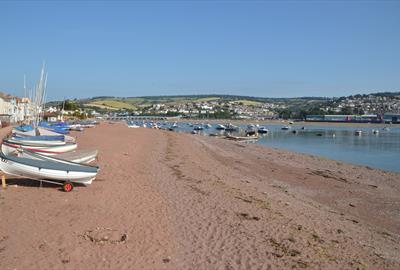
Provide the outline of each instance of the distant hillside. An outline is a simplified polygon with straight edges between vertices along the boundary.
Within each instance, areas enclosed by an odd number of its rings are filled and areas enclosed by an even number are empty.
[[[363,95],[353,95],[345,97],[330,98],[326,97],[305,97],[283,98],[273,98],[246,96],[230,95],[186,95],[164,96],[152,96],[130,97],[99,96],[87,99],[77,99],[73,101],[81,108],[92,108],[101,111],[131,110],[129,111],[139,110],[157,104],[163,104],[169,106],[191,103],[212,102],[222,103],[225,102],[237,102],[247,106],[256,105],[262,103],[271,103],[297,110],[304,109],[315,108],[320,106],[324,106],[335,100],[340,100],[359,96],[364,97],[369,95]],[[376,93],[368,94],[373,96],[384,97],[400,97],[400,92],[380,92]],[[46,104],[48,106],[61,106],[63,101],[54,101]]]

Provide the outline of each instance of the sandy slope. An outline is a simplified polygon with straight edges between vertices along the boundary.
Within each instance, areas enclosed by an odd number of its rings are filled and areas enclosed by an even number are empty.
[[[90,187],[78,187],[71,193],[58,192],[57,187],[47,185],[42,189],[30,181],[13,180],[10,187],[0,193],[0,269],[294,269],[400,269],[400,175],[300,154],[218,139],[150,129],[128,129],[123,124],[102,124],[77,135],[80,148],[98,148],[101,173]]]

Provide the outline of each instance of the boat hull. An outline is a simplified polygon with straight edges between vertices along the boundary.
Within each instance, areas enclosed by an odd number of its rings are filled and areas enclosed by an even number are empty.
[[[71,151],[75,150],[77,148],[77,144],[74,143],[57,146],[34,146],[18,144],[9,142],[6,140],[4,140],[1,147],[3,153],[7,155],[13,153],[19,149],[25,149],[30,151],[39,153],[43,155],[53,155],[60,154]]]
[[[65,145],[66,143],[65,141],[55,140],[35,140],[11,138],[7,140],[11,143],[21,144],[29,146],[56,146]]]
[[[37,127],[37,133],[36,130],[32,130],[24,132],[14,128],[12,131],[13,135],[14,133],[21,136],[37,136],[38,134],[44,136],[58,136],[63,135],[64,137],[65,142],[75,142],[75,138],[71,136],[66,135],[55,132],[41,127]]]
[[[87,185],[92,183],[92,182],[96,177],[98,170],[96,169],[90,171],[68,170],[74,167],[69,166],[65,166],[66,169],[52,169],[45,166],[50,161],[35,161],[44,165],[43,167],[39,166],[35,166],[18,162],[18,158],[14,158],[14,160],[9,159],[6,155],[1,155],[0,162],[0,169],[5,174],[18,176],[28,178],[39,180],[48,180],[64,182],[69,181],[75,183],[79,183]],[[58,162],[50,162],[54,164]]]

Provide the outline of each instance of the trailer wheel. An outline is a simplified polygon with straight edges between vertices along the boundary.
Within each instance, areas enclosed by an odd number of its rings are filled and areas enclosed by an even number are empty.
[[[73,190],[73,186],[71,182],[65,182],[63,185],[63,189],[65,192],[69,192]]]

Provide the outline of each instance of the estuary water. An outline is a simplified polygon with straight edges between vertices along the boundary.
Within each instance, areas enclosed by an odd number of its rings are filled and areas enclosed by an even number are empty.
[[[385,129],[383,125],[375,127],[327,126],[305,125],[303,130],[300,125],[290,125],[290,130],[281,130],[284,125],[276,124],[265,125],[265,127],[270,131],[266,134],[260,135],[260,139],[253,143],[271,147],[284,149],[296,152],[310,154],[340,161],[382,169],[387,171],[400,172],[400,126],[392,125]],[[192,132],[193,126],[186,123],[178,123],[179,128],[173,129],[179,132]],[[219,132],[215,129],[216,125],[214,125],[199,132],[199,134],[207,135]],[[355,135],[355,130],[361,130],[363,135],[359,136]],[[246,129],[247,125],[240,125],[240,129]],[[375,135],[372,130],[379,130]]]
[[[273,147],[285,149],[297,152],[316,155],[355,164],[368,166],[394,172],[400,172],[400,127],[390,127],[390,130],[384,130],[381,128],[374,128],[379,130],[378,135],[372,132],[373,128],[362,128],[322,126],[307,126],[305,130],[299,130],[297,126],[287,131],[281,130],[279,126],[269,126],[270,132],[267,136],[263,136],[257,143]],[[359,136],[354,135],[355,130],[361,130],[363,135]],[[298,133],[294,134],[291,130],[298,130]]]

